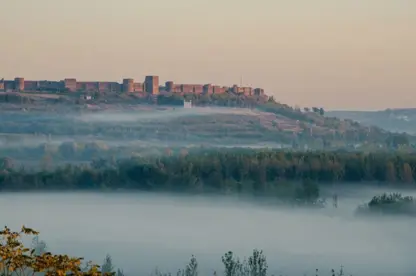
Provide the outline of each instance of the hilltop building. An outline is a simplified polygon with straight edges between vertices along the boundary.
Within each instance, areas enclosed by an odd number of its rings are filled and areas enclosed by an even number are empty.
[[[34,92],[38,91],[47,92],[85,92],[108,93],[140,93],[149,94],[155,97],[160,94],[208,94],[206,95],[217,94],[232,93],[236,95],[257,96],[265,96],[264,90],[260,88],[244,87],[240,87],[236,85],[229,87],[210,84],[177,84],[172,81],[166,81],[165,86],[161,86],[159,82],[159,76],[145,76],[144,82],[136,82],[131,78],[124,78],[121,83],[115,82],[87,81],[81,82],[74,78],[66,78],[60,81],[40,80],[26,80],[22,77],[17,77],[13,80],[0,79],[0,91],[13,92]]]
[[[159,94],[159,77],[157,76],[146,76],[144,86],[145,84],[145,92],[152,94]]]

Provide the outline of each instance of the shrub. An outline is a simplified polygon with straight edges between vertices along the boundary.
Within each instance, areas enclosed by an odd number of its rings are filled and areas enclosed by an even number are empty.
[[[368,203],[358,207],[357,212],[359,214],[378,214],[382,215],[386,214],[403,215],[407,215],[416,216],[416,203],[413,197],[407,196],[402,196],[401,194],[397,193],[388,194],[384,193],[384,194],[373,197]]]
[[[6,226],[3,231],[0,231],[0,275],[5,276],[38,275],[55,276],[74,275],[78,276],[85,275],[91,276],[106,275],[114,275],[109,273],[103,273],[98,269],[100,267],[89,262],[85,268],[81,268],[81,263],[83,258],[70,257],[66,255],[59,255],[46,252],[37,251],[36,248],[32,249],[25,247],[21,240],[23,236],[33,236],[37,237],[38,232],[29,228],[23,226],[20,232],[13,232]],[[46,250],[46,247],[41,248]]]

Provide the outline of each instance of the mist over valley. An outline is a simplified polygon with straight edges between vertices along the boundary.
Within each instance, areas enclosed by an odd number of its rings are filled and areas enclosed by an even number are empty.
[[[416,268],[411,257],[415,252],[411,230],[416,211],[413,198],[416,164],[410,143],[414,138],[410,135],[399,136],[378,128],[368,128],[352,121],[325,116],[321,111],[303,111],[274,103],[256,108],[198,106],[188,109],[176,106],[128,105],[94,105],[79,107],[33,105],[22,110],[17,106],[4,104],[7,108],[1,112],[0,147],[2,153],[0,177],[0,214],[3,224],[15,230],[25,225],[38,230],[48,249],[56,253],[81,256],[100,265],[106,254],[110,254],[115,266],[128,275],[148,275],[156,268],[163,272],[174,272],[186,266],[193,254],[196,258],[201,276],[224,272],[221,256],[230,250],[242,260],[252,254],[254,249],[262,250],[267,259],[269,275],[315,275],[318,268],[320,275],[331,275],[331,269],[342,270],[348,275],[410,275]],[[395,149],[404,142],[407,150],[399,154]]]
[[[414,220],[405,218],[381,218],[368,220],[354,217],[353,211],[358,204],[368,200],[370,195],[382,191],[373,189],[339,191],[339,205],[337,209],[332,208],[311,210],[260,204],[261,198],[254,199],[214,196],[187,196],[146,193],[54,193],[17,194],[1,193],[0,198],[0,213],[3,223],[13,228],[19,228],[23,223],[40,231],[50,250],[77,256],[81,255],[100,264],[107,253],[111,255],[116,266],[123,268],[127,275],[148,274],[157,267],[162,271],[174,271],[184,266],[192,254],[196,256],[200,266],[200,272],[204,275],[222,271],[221,255],[230,250],[242,257],[250,255],[254,248],[264,249],[269,266],[269,273],[276,275],[314,275],[315,268],[328,275],[331,268],[339,269],[342,264],[347,275],[410,275],[416,268],[412,258],[415,251],[413,234],[408,230],[415,226]],[[11,203],[14,207],[12,214],[7,210]]]

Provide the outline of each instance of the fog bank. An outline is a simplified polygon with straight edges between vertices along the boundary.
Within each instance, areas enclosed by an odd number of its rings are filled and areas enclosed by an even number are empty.
[[[373,220],[355,219],[352,213],[356,206],[369,198],[351,197],[344,193],[340,198],[338,209],[314,210],[287,209],[233,198],[198,196],[193,197],[130,193],[36,193],[32,194],[18,193],[2,193],[0,197],[0,215],[3,224],[15,229],[24,224],[40,231],[50,250],[72,254],[101,263],[106,253],[110,253],[116,265],[124,269],[129,276],[135,273],[148,273],[157,266],[164,271],[176,272],[178,268],[183,268],[193,253],[197,256],[202,274],[212,273],[213,269],[222,272],[221,256],[230,249],[241,257],[249,255],[254,248],[263,249],[268,258],[270,273],[292,275],[313,274],[316,267],[325,272],[343,265],[348,273],[356,275],[376,275],[382,273],[400,274],[415,271],[416,265],[413,260],[416,239],[413,233],[416,223],[413,219],[395,219]]]
[[[73,115],[75,119],[84,121],[93,122],[113,123],[116,122],[136,122],[153,120],[164,121],[182,117],[217,115],[222,115],[226,114],[235,115],[257,115],[261,113],[260,111],[253,110],[246,108],[237,108],[205,107],[194,107],[189,109],[181,107],[165,107],[157,109],[152,108],[127,112],[125,111],[108,111],[96,113],[86,113],[79,115]]]

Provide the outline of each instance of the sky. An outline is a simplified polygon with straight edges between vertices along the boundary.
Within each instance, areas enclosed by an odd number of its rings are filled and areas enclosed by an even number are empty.
[[[178,83],[211,83],[223,85],[241,84],[264,88],[268,95],[273,95],[277,101],[298,106],[321,106],[327,109],[346,109],[367,110],[402,107],[416,107],[416,0],[175,0],[73,0],[69,1],[45,0],[3,0],[1,5],[0,30],[2,37],[0,41],[0,78],[11,79],[18,76],[33,80],[59,80],[70,77],[85,81],[93,80],[118,81],[130,77],[141,83],[146,75],[159,75],[162,82],[172,80]]]

